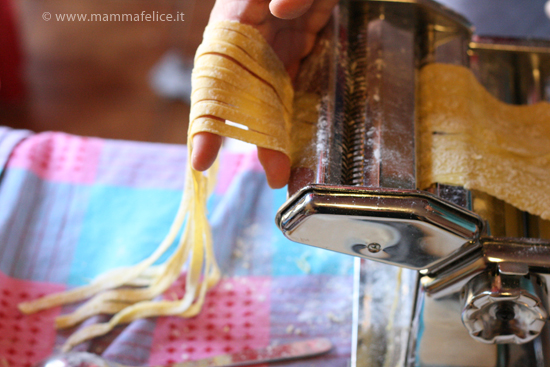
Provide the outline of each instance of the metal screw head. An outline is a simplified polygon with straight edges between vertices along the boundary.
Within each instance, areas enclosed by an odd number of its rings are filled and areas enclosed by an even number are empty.
[[[515,319],[515,311],[513,305],[508,303],[503,302],[499,302],[502,304],[497,305],[494,314],[495,312],[495,318],[500,321],[503,322],[509,322]]]
[[[381,245],[373,242],[373,243],[368,244],[367,247],[368,251],[372,253],[376,253],[380,251],[381,249]]]

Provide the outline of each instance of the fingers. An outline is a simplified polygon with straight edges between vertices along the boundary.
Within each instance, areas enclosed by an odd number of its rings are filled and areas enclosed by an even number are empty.
[[[283,188],[288,182],[290,174],[290,160],[286,155],[280,152],[268,149],[258,147],[258,157],[266,173],[268,183],[271,188]],[[193,148],[191,160],[191,164],[195,170],[202,171],[206,170],[214,163],[222,143],[222,137],[208,132],[202,132],[196,134],[193,138]]]
[[[193,168],[198,171],[203,171],[209,168],[214,162],[222,143],[222,137],[218,135],[206,132],[199,132],[193,138],[193,147],[191,161]]]
[[[270,187],[275,189],[284,187],[288,182],[290,175],[290,159],[284,154],[280,152],[268,149],[258,147],[258,157],[266,173],[267,180]]]
[[[217,0],[215,3],[210,15],[209,22],[211,24],[219,21],[228,20],[234,20],[245,24],[254,25],[260,24],[266,20],[266,18],[271,17],[268,5],[269,0],[258,0],[254,1],[250,0]]]
[[[275,16],[279,18],[286,19],[292,19],[297,18],[304,14],[311,6],[314,0],[271,0],[269,6],[271,13]]]

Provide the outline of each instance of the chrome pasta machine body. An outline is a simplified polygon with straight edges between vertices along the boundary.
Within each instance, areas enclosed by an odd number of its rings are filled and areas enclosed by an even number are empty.
[[[345,0],[340,3],[311,56],[305,62],[297,81],[297,92],[314,94],[319,97],[317,130],[294,166],[289,187],[289,198],[278,213],[276,221],[285,236],[294,241],[359,257],[356,272],[353,366],[550,366],[550,344],[548,279],[550,272],[550,223],[518,210],[492,196],[455,186],[436,184],[423,192],[417,189],[417,79],[420,68],[429,63],[447,63],[469,67],[489,92],[504,102],[515,104],[528,104],[550,99],[550,42],[473,37],[473,29],[466,19],[431,0]]]

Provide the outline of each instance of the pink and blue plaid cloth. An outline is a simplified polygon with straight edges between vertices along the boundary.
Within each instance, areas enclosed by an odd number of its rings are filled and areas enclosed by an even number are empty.
[[[55,332],[53,325],[55,316],[75,306],[67,306],[23,317],[15,307],[21,301],[86,283],[97,275],[114,267],[133,264],[148,256],[157,246],[167,232],[178,206],[184,182],[187,148],[183,146],[86,138],[55,132],[37,134],[0,127],[0,363],[8,363],[10,367],[27,367],[53,353],[72,330]],[[222,151],[218,186],[208,205],[218,261],[225,277],[208,295],[205,307],[200,316],[190,319],[166,317],[138,321],[118,328],[110,334],[78,347],[102,355],[110,360],[129,365],[161,365],[313,337],[327,336],[336,345],[331,353],[323,357],[283,364],[287,366],[347,366],[351,357],[352,259],[346,256],[290,242],[284,238],[274,224],[275,213],[286,197],[286,190],[269,190],[255,154]],[[170,298],[182,293],[182,283],[178,281],[164,296]],[[106,316],[99,316],[85,322],[90,323],[106,320]]]

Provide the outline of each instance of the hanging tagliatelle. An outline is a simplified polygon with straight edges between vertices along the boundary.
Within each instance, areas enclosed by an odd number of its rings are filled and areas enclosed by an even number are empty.
[[[86,340],[106,334],[117,325],[148,317],[172,315],[191,317],[199,313],[204,302],[206,292],[220,280],[220,273],[214,256],[211,232],[207,218],[206,207],[207,198],[214,188],[216,164],[204,174],[193,169],[190,162],[193,135],[200,132],[209,132],[242,140],[263,147],[277,150],[289,155],[289,135],[292,112],[293,92],[291,81],[282,63],[258,31],[252,27],[235,22],[225,21],[206,27],[203,41],[196,54],[192,80],[191,112],[188,139],[189,158],[184,192],[176,217],[166,237],[152,255],[134,266],[114,269],[99,276],[88,285],[20,304],[19,308],[24,313],[33,313],[44,309],[88,299],[85,303],[69,314],[56,318],[56,328],[70,327],[94,315],[101,314],[114,315],[108,322],[90,325],[79,330],[70,336],[63,347],[65,351]],[[178,277],[184,268],[186,272],[186,290],[183,298],[176,300],[151,300],[166,291]],[[176,250],[163,265],[153,265],[172,245],[181,232]],[[238,123],[227,125],[226,120]]]

